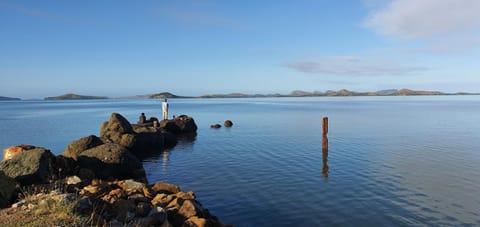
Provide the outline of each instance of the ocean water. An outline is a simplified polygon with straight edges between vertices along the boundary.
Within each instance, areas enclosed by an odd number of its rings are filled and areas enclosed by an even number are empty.
[[[428,225],[439,226],[480,225],[480,96],[418,96],[414,97],[333,97],[299,98],[205,99],[170,99],[170,114],[193,116],[199,128],[196,138],[181,138],[176,147],[143,160],[149,182],[162,180],[178,184],[185,191],[193,190],[203,205],[224,222],[240,226],[382,226]],[[98,135],[101,122],[108,120],[111,112],[118,112],[132,122],[136,122],[141,111],[148,116],[161,116],[161,100],[85,100],[81,101],[14,101],[0,102],[0,148],[23,143],[46,147],[59,155],[70,141],[92,134]],[[322,116],[329,117],[328,153],[322,151]],[[210,129],[210,124],[221,123],[228,119],[234,122],[233,128]]]

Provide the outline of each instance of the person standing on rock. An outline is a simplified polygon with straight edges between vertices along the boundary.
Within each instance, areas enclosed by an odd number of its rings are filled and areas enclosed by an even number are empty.
[[[146,117],[144,113],[140,113],[142,114],[139,116],[138,124],[142,124],[146,122]]]
[[[164,100],[162,103],[162,112],[163,120],[167,120],[168,118],[168,111],[169,103],[168,105],[167,100],[165,97]]]

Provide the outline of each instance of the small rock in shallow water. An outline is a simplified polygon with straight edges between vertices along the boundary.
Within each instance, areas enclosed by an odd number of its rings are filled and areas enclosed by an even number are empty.
[[[224,122],[224,126],[227,127],[232,127],[233,126],[233,122],[229,120],[227,120]]]
[[[214,124],[209,127],[213,128],[217,128],[215,129],[220,128],[221,128],[221,125],[219,124]]]

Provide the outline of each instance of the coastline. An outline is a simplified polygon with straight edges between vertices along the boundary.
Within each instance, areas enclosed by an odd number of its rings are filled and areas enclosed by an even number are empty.
[[[3,185],[11,185],[0,192],[0,206],[5,207],[1,212],[0,224],[13,224],[8,221],[24,214],[39,212],[44,205],[29,201],[28,198],[52,195],[39,201],[58,201],[58,203],[72,203],[71,209],[74,215],[96,217],[82,220],[92,225],[132,224],[142,226],[223,226],[220,221],[201,205],[193,192],[182,192],[179,186],[161,181],[151,184],[147,183],[146,174],[140,159],[176,145],[176,137],[181,134],[196,133],[196,125],[193,118],[183,115],[182,119],[163,120],[159,127],[154,127],[152,122],[141,124],[131,124],[119,114],[112,113],[109,121],[102,124],[99,137],[92,135],[78,139],[69,144],[61,155],[55,156],[47,149],[40,147],[23,145],[10,147],[12,156],[4,155],[7,159],[0,163],[0,180]],[[46,211],[47,215],[37,214],[37,219],[46,218],[44,224],[58,224],[47,220],[52,213]],[[36,190],[42,188],[40,193],[32,192],[22,198],[15,195],[26,190]],[[32,172],[21,172],[29,165],[39,166]],[[103,207],[100,212],[97,207]]]

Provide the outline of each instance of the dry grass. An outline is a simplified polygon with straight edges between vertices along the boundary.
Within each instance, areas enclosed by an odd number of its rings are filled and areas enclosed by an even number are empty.
[[[0,226],[84,226],[86,222],[86,218],[74,213],[74,208],[78,200],[75,196],[66,197],[56,190],[40,189],[29,189],[24,191],[20,197],[21,204],[16,207],[12,207],[0,210]]]

